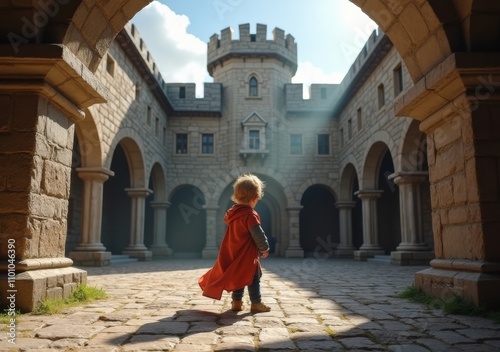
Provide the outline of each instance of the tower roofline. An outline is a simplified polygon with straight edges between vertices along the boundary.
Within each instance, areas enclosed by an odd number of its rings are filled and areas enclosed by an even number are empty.
[[[289,67],[294,76],[297,69],[297,45],[293,36],[289,34],[285,36],[285,32],[277,27],[272,31],[273,36],[271,40],[267,40],[267,26],[262,24],[257,24],[257,30],[256,34],[250,34],[250,24],[241,24],[239,27],[239,40],[233,40],[233,30],[229,27],[222,30],[220,36],[217,34],[212,35],[208,44],[207,56],[207,70],[211,76],[216,67],[233,58],[271,58],[280,61],[285,65]]]

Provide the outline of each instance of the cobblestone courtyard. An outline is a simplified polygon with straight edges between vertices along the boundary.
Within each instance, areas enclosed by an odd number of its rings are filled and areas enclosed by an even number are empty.
[[[101,268],[85,268],[88,272],[88,284],[104,289],[109,296],[107,300],[71,309],[64,314],[49,316],[22,315],[17,325],[17,345],[8,344],[5,332],[1,337],[0,351],[97,351],[101,352],[122,351],[182,351],[186,352],[225,351],[389,351],[400,352],[451,351],[500,351],[500,326],[487,319],[443,314],[440,310],[428,310],[420,304],[411,303],[395,296],[413,282],[413,273],[425,267],[401,267],[378,263],[348,260],[296,259],[268,258],[263,261],[262,293],[264,302],[272,307],[272,312],[252,315],[248,310],[238,313],[230,311],[230,294],[225,294],[220,302],[203,297],[197,284],[198,277],[212,265],[213,260],[194,260],[176,259],[160,261],[119,264]]]

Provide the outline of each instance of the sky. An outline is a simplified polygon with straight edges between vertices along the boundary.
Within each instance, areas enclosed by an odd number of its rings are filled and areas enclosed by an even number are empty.
[[[250,33],[255,34],[257,23],[267,25],[267,38],[272,39],[272,31],[276,26],[294,37],[298,48],[298,71],[292,79],[292,83],[304,83],[305,97],[310,83],[340,83],[370,35],[378,27],[359,8],[347,0],[155,0],[142,10],[132,19],[166,82],[171,83],[197,83],[197,97],[203,96],[203,82],[213,82],[206,69],[207,44],[211,36],[228,27],[233,28],[233,40],[239,37],[238,28],[240,24],[250,24]]]

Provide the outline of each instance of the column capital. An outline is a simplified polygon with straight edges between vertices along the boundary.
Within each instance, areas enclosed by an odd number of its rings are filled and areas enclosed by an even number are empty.
[[[398,171],[388,176],[388,178],[394,181],[397,185],[404,184],[411,184],[424,182],[428,177],[428,172],[426,171]]]
[[[144,198],[153,193],[153,192],[151,189],[147,188],[125,188],[125,190],[130,197],[135,198]]]
[[[355,207],[356,203],[355,201],[339,201],[334,204],[336,208],[341,209],[351,209]]]
[[[303,209],[303,206],[302,205],[298,205],[296,206],[292,206],[284,208],[289,212],[298,211],[299,211]]]
[[[81,179],[85,181],[88,180],[93,181],[91,180],[102,181],[106,181],[110,176],[114,176],[114,172],[110,170],[103,167],[81,167],[74,169],[77,171],[78,175]]]
[[[166,201],[152,201],[149,203],[153,209],[168,209],[171,204],[170,202]]]
[[[205,210],[210,211],[216,211],[220,209],[220,206],[214,205],[204,205],[201,207]]]
[[[376,199],[380,197],[384,191],[382,190],[359,190],[353,194],[359,197],[357,198],[364,199]]]
[[[12,94],[18,92],[31,92],[45,97],[55,103],[66,113],[68,117],[75,121],[83,120],[85,116],[84,109],[94,104],[106,102],[107,93],[104,86],[88,68],[64,45],[50,44],[27,44],[16,47],[4,45],[2,49],[2,63],[0,63],[0,76],[11,78],[0,81],[0,92],[8,92]]]

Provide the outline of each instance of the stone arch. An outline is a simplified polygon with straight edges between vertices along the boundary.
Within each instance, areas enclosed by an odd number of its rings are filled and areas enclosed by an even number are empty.
[[[381,2],[381,1],[350,0],[378,24],[382,31],[388,35],[400,54],[414,82],[421,78],[452,53],[453,49],[463,48],[462,31],[458,22],[459,18],[455,7],[457,2],[442,2],[431,4],[428,0],[417,4],[411,1],[400,2],[396,1]],[[449,16],[445,21],[444,16]]]
[[[210,185],[206,183],[201,181],[195,177],[191,177],[187,178],[173,178],[168,180],[167,187],[167,199],[169,202],[173,194],[177,191],[179,187],[182,187],[186,185],[189,185],[198,189],[202,193],[206,203],[208,206],[210,198],[209,199],[207,195],[211,194],[210,189]]]
[[[400,145],[400,151],[396,157],[399,165],[399,170],[404,171],[419,171],[427,169],[427,161],[426,138],[425,134],[419,130],[420,121],[408,119],[405,128],[403,128],[402,139],[403,142]]]
[[[308,178],[306,179],[296,188],[294,196],[294,201],[296,201],[298,205],[301,202],[304,192],[310,187],[314,185],[324,185],[324,187],[326,187],[334,194],[336,199],[338,199],[337,194],[329,184],[328,179],[324,178],[318,178],[312,177],[314,178]]]
[[[354,188],[354,183],[358,183],[358,178],[359,180],[358,174],[356,168],[353,163],[349,163],[342,169],[341,173],[339,193],[339,201],[349,201],[353,200],[354,193],[358,190]],[[359,188],[359,183],[358,186]]]
[[[113,155],[117,145],[119,144],[124,149],[130,171],[131,181],[130,187],[135,188],[143,188],[147,186],[144,156],[144,148],[142,144],[142,138],[133,130],[127,128],[123,128],[117,133],[114,140],[109,149],[105,163],[105,167],[110,168]]]
[[[234,167],[228,172],[224,173],[224,175],[217,180],[212,193],[215,195],[221,195],[229,184],[231,184],[235,181],[238,176],[246,173],[250,173],[258,175],[265,175],[270,178],[276,181],[283,189],[287,205],[291,204],[295,204],[296,200],[295,201],[294,195],[288,182],[281,173],[277,172],[275,168],[269,167],[251,168],[243,167]],[[215,199],[216,203],[219,201]]]
[[[161,164],[156,162],[153,166],[150,173],[150,179],[152,182],[153,189],[152,187],[153,193],[154,201],[166,201],[167,192],[166,189],[166,182],[165,173],[163,168]]]
[[[76,8],[71,8],[69,16],[72,20],[63,22],[62,18],[58,21],[54,21],[54,25],[60,25],[60,23],[68,23],[68,27],[63,32],[61,43],[65,45],[92,71],[96,70],[99,63],[106,53],[111,43],[117,34],[133,16],[149,3],[151,0],[117,0],[113,1],[99,0],[95,1],[87,0],[83,0],[78,2],[71,1],[70,3],[79,4]],[[65,16],[65,11],[60,11],[62,16]]]
[[[102,165],[102,132],[96,123],[92,113],[88,110],[86,110],[84,119],[78,121],[75,126],[75,136],[78,140],[78,144],[80,148],[79,153],[81,160],[81,167],[97,167]]]
[[[155,232],[159,230],[154,228],[159,226],[158,221],[166,222],[166,218],[163,217],[164,213],[157,211],[155,214],[155,206],[159,206],[162,208],[167,206],[166,197],[166,183],[164,170],[161,164],[155,161],[149,173],[149,177],[148,188],[153,191],[153,192],[146,197],[145,205],[144,226],[144,243],[148,248],[155,245]],[[158,236],[162,235],[162,240],[166,234],[156,234]],[[160,226],[163,228],[164,224]]]
[[[360,189],[375,189],[378,182],[378,167],[384,154],[385,149],[388,149],[391,155],[395,156],[396,146],[392,139],[386,131],[378,131],[364,144],[370,147],[366,149],[365,157],[363,158],[362,171],[360,182]],[[394,167],[396,169],[398,167],[393,157]]]

